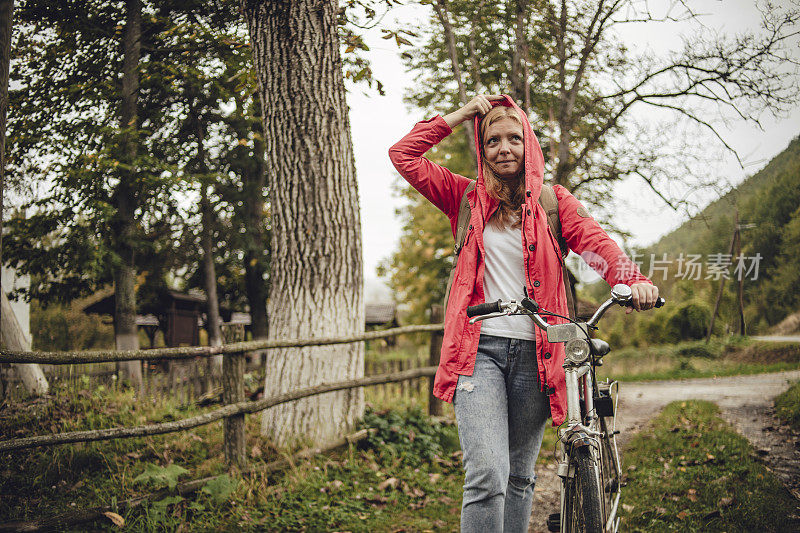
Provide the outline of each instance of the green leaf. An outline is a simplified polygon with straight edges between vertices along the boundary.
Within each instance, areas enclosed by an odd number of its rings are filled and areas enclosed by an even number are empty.
[[[201,491],[209,496],[217,504],[224,503],[237,488],[239,484],[239,480],[232,479],[227,473],[208,482],[201,490]]]
[[[188,473],[188,470],[175,464],[171,464],[166,467],[161,467],[147,462],[145,465],[145,471],[134,479],[134,483],[141,483],[147,485],[152,485],[157,488],[167,487],[171,490],[174,489],[180,476]]]

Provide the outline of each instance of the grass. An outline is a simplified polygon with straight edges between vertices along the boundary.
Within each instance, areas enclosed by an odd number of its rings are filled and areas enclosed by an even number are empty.
[[[800,430],[800,382],[794,384],[781,394],[775,398],[774,404],[775,404],[776,413],[781,420],[791,425],[796,430]]]
[[[172,494],[122,514],[130,531],[302,531],[457,531],[463,478],[456,428],[452,423],[452,406],[445,405],[445,421],[435,421],[423,415],[427,404],[425,392],[408,394],[401,399],[367,388],[365,396],[374,407],[365,416],[364,425],[380,430],[367,443],[299,462],[281,473],[224,478],[185,499]],[[625,463],[636,466],[623,499],[627,510],[626,531],[778,531],[772,525],[787,515],[788,495],[752,456],[748,444],[725,426],[709,403],[688,402],[670,405],[655,422],[653,434],[635,437]],[[185,432],[159,436],[43,448],[0,454],[0,521],[36,518],[102,506],[113,507],[120,500],[140,496],[174,483],[223,473],[222,422]],[[91,387],[87,378],[77,389],[54,385],[52,398],[0,406],[0,433],[10,438],[39,434],[173,420],[199,414],[204,410],[170,401],[138,401],[127,388]],[[251,464],[266,463],[293,453],[291,449],[277,449],[259,436],[259,416],[247,416],[247,456]],[[538,462],[552,461],[556,432],[548,427]],[[73,531],[113,527],[110,522],[78,525]],[[729,504],[721,500],[733,496]]]
[[[206,531],[233,530],[255,531],[346,530],[354,531],[425,530],[451,530],[457,528],[463,479],[456,428],[453,424],[431,421],[417,405],[390,412],[368,411],[364,423],[381,431],[364,445],[300,462],[284,472],[235,478],[227,477],[186,499],[173,494],[122,514],[127,531]],[[115,502],[161,489],[182,481],[224,473],[221,422],[186,432],[143,438],[59,446],[5,453],[0,458],[0,521],[37,518],[103,506],[114,508]],[[203,411],[193,406],[182,407],[168,401],[157,404],[137,401],[130,391],[100,387],[75,389],[54,387],[52,398],[4,405],[0,409],[0,433],[10,437],[165,421],[194,415]],[[247,416],[247,447],[250,464],[266,463],[290,454],[292,450],[275,448],[258,436],[258,416]],[[93,526],[111,529],[110,523],[95,522]],[[72,529],[83,532],[87,523]]]
[[[598,368],[598,378],[612,377],[619,380],[633,381],[712,377],[761,373],[800,369],[800,343],[778,343],[753,341],[746,339],[733,337],[728,339],[714,339],[708,344],[703,341],[684,342],[674,345],[665,345],[614,350],[603,359],[603,366]]]
[[[779,481],[756,459],[752,448],[744,438],[733,431],[718,415],[718,408],[710,402],[687,401],[670,403],[653,421],[651,430],[637,435],[631,442],[625,454],[628,484],[623,494],[623,526],[626,531],[735,532],[769,531],[783,532],[800,530],[795,500]]]

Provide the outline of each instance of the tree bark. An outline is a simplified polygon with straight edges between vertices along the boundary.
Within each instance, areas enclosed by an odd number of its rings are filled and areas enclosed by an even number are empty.
[[[242,4],[251,39],[263,114],[271,214],[271,277],[268,310],[270,340],[298,336],[318,336],[364,332],[364,310],[360,216],[351,137],[337,32],[337,4],[331,0],[242,0]],[[309,398],[264,412],[261,432],[283,445],[303,435],[319,443],[338,437],[364,413],[363,390],[355,389]],[[361,377],[364,373],[364,343],[356,343],[348,346],[274,350],[266,360],[265,396],[327,381]]]
[[[245,289],[250,311],[252,340],[266,339],[268,334],[267,313],[266,309],[268,288],[266,280],[267,266],[265,257],[266,239],[264,233],[264,190],[266,177],[265,154],[265,147],[262,124],[264,118],[258,105],[258,120],[253,122],[255,170],[245,174],[243,185],[246,193],[244,201],[245,215],[246,246],[244,259],[245,271]],[[252,356],[258,366],[262,364],[263,354],[259,353]]]
[[[133,241],[135,230],[136,194],[136,177],[135,162],[137,154],[137,132],[138,118],[137,105],[139,85],[138,73],[141,43],[141,0],[126,0],[126,22],[123,45],[124,51],[122,85],[122,101],[120,111],[120,127],[122,131],[121,154],[127,168],[120,171],[120,181],[112,199],[117,211],[114,220],[114,235],[119,263],[114,267],[115,305],[115,342],[117,350],[139,350],[138,332],[136,324],[135,269]],[[122,378],[129,381],[141,391],[143,386],[141,361],[118,362],[117,368]]]
[[[31,347],[31,340],[24,332],[18,321],[9,301],[4,291],[2,291],[1,315],[0,334],[2,341],[0,345],[3,349],[25,351],[29,351]],[[40,396],[48,392],[49,386],[41,367],[37,364],[13,364],[12,367],[20,378],[26,391],[30,394]]]

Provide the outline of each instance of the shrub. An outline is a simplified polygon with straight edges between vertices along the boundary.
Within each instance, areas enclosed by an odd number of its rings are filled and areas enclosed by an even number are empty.
[[[399,412],[394,410],[378,412],[368,408],[359,427],[373,428],[377,430],[366,439],[366,446],[375,449],[378,453],[402,459],[406,464],[417,465],[458,448],[457,431],[454,426],[445,426],[433,420],[418,407],[405,412]]]
[[[711,310],[707,304],[694,300],[678,304],[670,314],[666,322],[665,331],[668,337],[674,341],[683,340],[695,340],[704,338],[707,332],[711,316]]]
[[[680,347],[677,351],[677,355],[681,357],[691,358],[692,357],[713,359],[718,357],[718,352],[716,352],[704,343],[698,343]]]

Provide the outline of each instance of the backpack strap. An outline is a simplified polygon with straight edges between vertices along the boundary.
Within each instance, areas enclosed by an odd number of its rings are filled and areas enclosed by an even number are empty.
[[[558,211],[558,200],[552,186],[545,184],[542,187],[539,199],[539,202],[547,214],[548,221],[551,231],[556,238],[558,242],[562,257],[566,257],[569,252],[568,246],[562,235],[560,218]]]
[[[550,229],[558,243],[562,257],[561,263],[564,285],[568,308],[568,313],[571,318],[575,318],[577,313],[575,297],[569,271],[564,260],[569,252],[568,246],[562,234],[561,225],[558,209],[558,200],[553,188],[551,185],[543,184],[539,199],[540,204],[546,212]]]
[[[471,211],[467,195],[470,191],[475,190],[476,182],[472,181],[468,186],[463,195],[460,203],[457,224],[457,228],[455,244],[455,261],[457,261],[460,252],[465,240],[471,215]]]
[[[463,247],[467,232],[471,215],[471,210],[468,199],[467,193],[475,189],[476,181],[473,180],[468,186],[462,196],[459,208],[456,234],[454,250],[454,258],[447,283],[443,306],[446,310],[448,300],[460,252]]]

